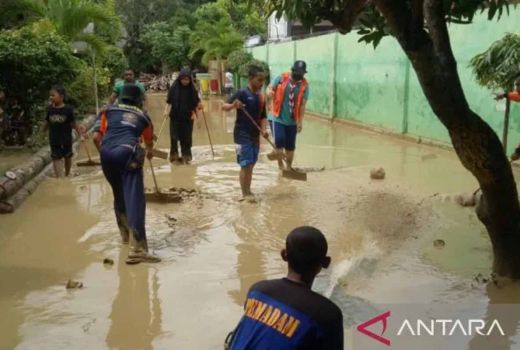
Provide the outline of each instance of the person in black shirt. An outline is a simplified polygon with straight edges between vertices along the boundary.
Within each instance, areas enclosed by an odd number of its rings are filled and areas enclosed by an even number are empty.
[[[240,184],[242,192],[242,200],[246,200],[250,202],[255,202],[255,198],[251,191],[251,186],[253,170],[258,158],[260,143],[260,129],[264,138],[268,135],[266,129],[267,119],[264,96],[260,93],[265,80],[265,74],[261,67],[251,66],[249,70],[249,83],[248,87],[240,89],[223,104],[223,110],[228,111],[233,109],[237,109],[236,120],[234,130],[234,141],[236,145],[237,161],[241,168],[240,173]],[[245,109],[254,119],[254,121],[249,118],[242,109]]]
[[[323,234],[317,228],[306,226],[295,228],[287,237],[286,245],[281,254],[284,261],[288,262],[289,271],[286,278],[258,282],[251,287],[248,293],[244,308],[244,314],[228,343],[231,350],[263,350],[267,349],[278,350],[306,349],[311,350],[343,350],[343,319],[341,310],[332,302],[323,296],[312,291],[311,287],[316,276],[323,268],[327,268],[330,264],[331,259],[327,255],[327,242]]]
[[[65,93],[65,89],[59,86],[54,86],[50,91],[50,104],[47,111],[45,128],[49,130],[49,140],[54,169],[56,177],[61,177],[60,163],[62,159],[65,159],[65,177],[70,174],[73,153],[72,148],[72,129],[75,129],[78,134],[83,136],[79,126],[76,125],[73,108],[64,103]]]
[[[171,141],[170,162],[182,160],[186,164],[192,161],[192,155],[191,151],[192,145],[192,137],[194,120],[196,119],[196,111],[199,107],[201,102],[199,96],[189,69],[182,69],[174,83],[169,90],[167,98],[167,105],[165,111],[165,115],[169,115],[170,119],[170,137]],[[182,159],[179,157],[178,145],[180,141]]]

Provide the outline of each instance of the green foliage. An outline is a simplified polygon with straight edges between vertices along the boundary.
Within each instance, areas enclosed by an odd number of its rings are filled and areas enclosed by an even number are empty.
[[[270,80],[270,72],[269,65],[264,61],[259,60],[257,59],[253,59],[246,65],[242,66],[239,72],[239,74],[243,77],[247,77],[248,75],[248,71],[251,66],[261,67],[263,70],[265,74],[266,80],[266,85]]]
[[[192,50],[189,57],[193,57],[201,52],[203,53],[202,62],[206,66],[209,60],[216,59],[226,58],[234,51],[242,46],[244,39],[242,35],[235,30],[231,23],[231,19],[226,15],[219,19],[217,23],[211,22],[198,22],[196,31],[191,35],[192,45]]]
[[[191,31],[189,27],[185,25],[176,27],[166,22],[157,22],[145,27],[145,32],[141,38],[151,46],[151,55],[157,60],[173,69],[178,69],[190,64],[189,53],[191,49],[190,40]]]
[[[499,90],[508,91],[511,89],[515,79],[520,75],[520,35],[509,33],[499,40],[493,43],[486,51],[479,54],[472,58],[470,62],[470,66],[473,70],[476,79],[479,84],[493,90]]]
[[[75,69],[77,73],[77,78],[65,85],[67,96],[66,102],[75,107],[80,114],[90,112],[92,112],[95,105],[94,82],[94,67],[83,61],[78,61]],[[96,78],[99,97],[107,96],[110,91],[111,85],[111,79],[109,70],[100,66],[96,66]]]
[[[284,14],[290,19],[299,19],[305,26],[310,27],[322,20],[330,20],[342,31],[347,31],[352,28],[343,28],[342,21],[346,15],[345,12],[352,4],[352,0],[266,0],[267,13],[271,14],[276,12],[279,18]],[[450,22],[464,24],[471,23],[475,14],[479,12],[487,11],[489,20],[496,18],[499,19],[505,13],[509,13],[509,4],[515,2],[512,0],[443,0],[446,18]],[[372,43],[376,47],[383,37],[390,34],[387,28],[385,19],[377,13],[372,2],[368,2],[359,17],[360,21],[357,25],[358,33],[362,36],[360,40],[368,43]],[[252,6],[256,1],[248,0]],[[405,1],[410,6],[412,1]]]
[[[228,68],[229,68],[231,72],[235,73],[239,72],[240,68],[245,65],[249,64],[253,59],[253,58],[252,54],[242,49],[232,52],[229,56],[227,62]]]
[[[18,1],[8,0],[0,6],[4,12],[0,18],[6,17],[7,23],[15,23],[12,25],[21,25],[44,20],[51,24],[56,29],[57,33],[64,37],[67,42],[76,42],[81,41],[86,43],[100,56],[107,43],[112,45],[119,39],[121,31],[120,21],[115,12],[115,6],[113,0],[94,1],[90,0],[24,0]],[[89,23],[93,23],[97,34],[87,33],[84,31]]]
[[[266,81],[269,81],[269,65],[265,62],[254,58],[251,53],[248,52],[243,49],[235,51],[229,55],[228,60],[228,66],[231,72],[236,73],[241,77],[246,78],[248,77],[248,71],[251,66],[261,67],[264,71],[266,75]]]
[[[0,29],[16,28],[32,21],[40,19],[45,16],[45,10],[41,3],[31,0],[3,0],[0,3]]]
[[[152,51],[152,45],[142,38],[147,26],[157,22],[166,22],[183,25],[189,25],[194,22],[193,17],[193,12],[200,1],[164,0],[150,0],[146,1],[136,0],[116,0],[117,13],[121,16],[126,32],[124,51],[128,58],[130,66],[139,71],[145,71],[156,70],[161,61],[149,53]]]
[[[128,60],[121,49],[117,47],[113,46],[107,47],[101,60],[100,61],[101,67],[108,71],[110,80],[112,82],[117,78],[121,77],[124,71],[128,66]]]
[[[70,47],[61,36],[52,30],[45,31],[39,26],[36,31],[31,25],[18,30],[9,30],[0,32],[0,84],[10,96],[16,96],[24,108],[30,113],[33,108],[47,100],[49,88],[55,84],[66,84],[72,81],[77,74],[76,68],[79,60],[72,55]]]

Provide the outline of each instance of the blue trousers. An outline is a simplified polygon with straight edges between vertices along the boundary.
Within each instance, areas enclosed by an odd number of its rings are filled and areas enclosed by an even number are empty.
[[[128,164],[133,154],[133,149],[123,146],[113,146],[111,147],[102,147],[101,152],[101,163],[103,172],[112,189],[114,198],[114,207],[116,218],[119,224],[121,215],[126,215],[128,221],[128,225],[136,241],[141,241],[146,239],[145,224],[145,215],[146,205],[144,191],[144,187],[143,172],[142,168],[134,170],[128,170]]]
[[[276,121],[270,121],[270,125],[273,136],[275,142],[276,148],[280,149],[284,149],[288,151],[294,151],[296,146],[297,125],[285,125]]]

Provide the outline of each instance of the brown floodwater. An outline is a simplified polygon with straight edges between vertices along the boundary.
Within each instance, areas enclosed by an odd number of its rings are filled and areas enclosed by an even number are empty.
[[[450,151],[406,141],[343,125],[308,119],[299,138],[296,159],[297,166],[327,169],[309,173],[307,182],[297,182],[280,177],[276,165],[262,156],[254,171],[253,190],[260,201],[256,204],[239,202],[238,169],[232,137],[234,114],[221,112],[219,99],[206,100],[206,116],[215,150],[213,160],[205,128],[194,129],[194,162],[188,166],[172,165],[161,159],[152,160],[160,188],[180,187],[198,190],[197,194],[178,204],[147,204],[147,229],[150,248],[164,260],[161,264],[128,266],[124,262],[128,247],[122,247],[112,210],[112,195],[99,167],[73,169],[77,176],[65,179],[48,179],[13,215],[0,216],[0,349],[222,349],[223,340],[241,316],[241,307],[249,286],[258,280],[283,276],[286,267],[278,255],[287,233],[298,225],[315,225],[327,235],[333,265],[317,278],[314,289],[332,298],[344,311],[347,349],[356,348],[349,339],[354,325],[362,321],[368,306],[379,304],[426,304],[439,302],[456,305],[468,304],[484,316],[493,303],[520,304],[520,287],[511,285],[500,288],[475,281],[476,274],[489,275],[492,256],[488,238],[472,209],[459,207],[450,199],[452,194],[475,190],[476,182]],[[148,107],[158,130],[161,126],[164,95],[151,95]],[[375,166],[385,168],[387,177],[384,181],[369,180],[369,170]],[[495,347],[479,347],[479,340],[467,338],[459,349],[499,349]],[[65,290],[68,279],[84,282],[83,289]],[[168,126],[158,142],[161,149],[169,149]],[[500,349],[518,349],[519,338],[514,330],[509,345]],[[146,164],[145,183],[150,188],[154,185]],[[441,250],[432,245],[440,238],[447,243]],[[114,265],[102,265],[105,258],[114,259]],[[263,155],[269,151],[268,145],[263,145]],[[86,158],[81,149],[78,159]]]
[[[3,175],[5,171],[7,171],[30,158],[32,153],[28,150],[24,149],[17,150],[0,150],[0,174]]]

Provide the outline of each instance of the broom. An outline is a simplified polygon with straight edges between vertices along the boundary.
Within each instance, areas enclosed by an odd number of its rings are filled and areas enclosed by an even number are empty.
[[[291,168],[292,169],[282,170],[282,177],[288,178],[290,179],[302,181],[306,181],[307,179],[307,174],[303,172],[298,172]],[[262,133],[262,129],[261,128],[254,119],[244,107],[239,108],[244,112],[244,113],[257,128],[260,132],[261,133]],[[276,151],[276,147],[273,143],[268,137],[264,136],[263,136],[266,141],[270,144],[272,148]],[[281,156],[283,160],[287,161],[287,157],[284,153],[279,153],[279,156]]]
[[[80,161],[75,164],[78,166],[97,166],[101,165],[101,163],[97,161],[92,160],[90,152],[88,147],[86,144],[85,140],[81,140],[80,142],[82,143],[87,154],[88,160],[84,161]]]

